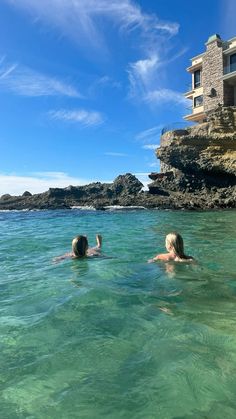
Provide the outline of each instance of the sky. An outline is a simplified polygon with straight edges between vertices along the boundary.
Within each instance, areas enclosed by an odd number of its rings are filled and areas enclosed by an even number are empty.
[[[182,0],[1,0],[0,6],[0,194],[20,195],[26,190],[35,193],[46,191],[50,187],[65,187],[69,185],[82,185],[96,181],[111,182],[119,175],[129,172],[135,174],[146,186],[149,173],[160,169],[154,152],[160,142],[160,134],[163,127],[176,123],[183,123],[183,116],[189,113],[191,103],[184,98],[183,93],[187,91],[191,81],[186,69],[190,62],[190,58],[204,51],[205,43],[210,35],[217,33],[225,40],[236,36],[236,0],[199,0],[195,2]]]

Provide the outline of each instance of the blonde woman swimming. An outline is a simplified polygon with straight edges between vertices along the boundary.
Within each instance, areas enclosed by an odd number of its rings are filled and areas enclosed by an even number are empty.
[[[191,262],[195,259],[191,256],[186,255],[184,252],[184,245],[182,236],[178,233],[174,232],[167,234],[165,241],[165,245],[168,253],[160,254],[159,254],[147,262],[154,262],[159,260],[162,261],[167,262],[171,261],[178,262]]]

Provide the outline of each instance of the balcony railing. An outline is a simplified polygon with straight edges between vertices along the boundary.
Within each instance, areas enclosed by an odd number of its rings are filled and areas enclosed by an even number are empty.
[[[224,75],[231,73],[236,71],[236,63],[235,63],[228,65],[224,67],[223,72]]]

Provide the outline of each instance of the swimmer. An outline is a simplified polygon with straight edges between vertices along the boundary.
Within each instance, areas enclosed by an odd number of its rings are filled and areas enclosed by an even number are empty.
[[[78,259],[79,258],[100,256],[101,254],[102,241],[102,237],[99,233],[96,236],[96,241],[97,245],[94,247],[89,248],[88,245],[88,241],[86,236],[82,235],[76,236],[72,241],[72,252],[66,254],[55,258],[54,257],[54,261],[57,261],[68,258]]]
[[[174,233],[169,233],[166,237],[165,241],[165,245],[168,252],[168,253],[158,255],[148,261],[149,263],[154,262],[159,260],[161,261],[168,262],[172,261],[177,262],[193,262],[195,259],[191,256],[186,255],[184,252],[184,247],[183,240],[182,236],[178,233],[172,232]]]

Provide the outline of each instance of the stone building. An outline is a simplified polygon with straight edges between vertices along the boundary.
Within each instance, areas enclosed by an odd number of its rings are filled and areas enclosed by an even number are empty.
[[[206,44],[206,51],[192,58],[191,66],[186,69],[192,76],[192,81],[190,90],[184,96],[192,101],[191,113],[185,116],[186,121],[204,122],[209,112],[213,110],[219,105],[226,106],[236,106],[236,37],[224,42],[219,35],[215,34],[209,38]]]

